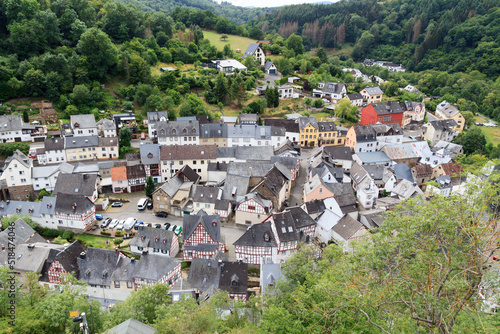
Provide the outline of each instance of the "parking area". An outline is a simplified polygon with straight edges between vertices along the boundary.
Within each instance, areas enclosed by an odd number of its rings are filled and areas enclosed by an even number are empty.
[[[113,207],[109,206],[107,210],[103,212],[98,212],[105,218],[109,217],[113,219],[124,220],[130,217],[136,218],[139,221],[152,224],[153,225],[159,223],[163,224],[168,223],[182,226],[183,222],[182,217],[178,217],[170,215],[166,218],[155,217],[153,210],[146,209],[142,211],[137,210],[137,204],[140,198],[145,198],[144,192],[134,192],[136,193],[120,194],[111,195],[110,198],[120,198],[125,200],[122,207]],[[225,255],[231,262],[236,260],[233,243],[243,235],[247,228],[237,226],[233,223],[222,223],[221,232],[223,240],[228,247],[228,251]],[[88,233],[99,235],[102,230],[103,229],[99,228]],[[111,232],[113,237],[116,228],[112,230],[106,229],[107,232]],[[100,225],[102,221],[98,221],[98,225]]]

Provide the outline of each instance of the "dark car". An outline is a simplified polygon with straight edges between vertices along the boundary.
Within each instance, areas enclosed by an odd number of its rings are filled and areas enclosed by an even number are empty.
[[[171,224],[169,223],[165,223],[161,228],[161,229],[168,230]]]
[[[134,229],[137,230],[139,229],[139,227],[144,225],[144,224],[143,222],[139,222],[139,221],[134,225]]]
[[[147,209],[149,210],[153,209],[153,202],[151,201],[149,201],[147,205]]]
[[[156,212],[155,215],[157,217],[166,218],[168,215],[169,214],[163,211],[158,211],[160,212]]]
[[[152,227],[157,228],[161,228],[161,224],[159,223],[156,224]]]
[[[101,228],[106,228],[112,220],[112,219],[108,217],[108,218],[105,219],[101,224]]]
[[[117,202],[114,202],[110,205],[113,207],[122,207],[123,205],[123,203],[119,201],[115,201]]]

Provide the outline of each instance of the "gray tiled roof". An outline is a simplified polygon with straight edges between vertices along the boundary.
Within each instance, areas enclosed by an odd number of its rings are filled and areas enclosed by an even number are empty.
[[[100,123],[101,121],[103,130],[116,130],[116,125],[112,120],[105,118],[104,118],[99,121]]]
[[[75,130],[75,123],[77,123],[79,129],[87,129],[96,128],[96,123],[95,118],[93,114],[82,114],[80,115],[71,115],[70,118],[71,127]]]
[[[273,214],[273,218],[276,229],[278,236],[280,242],[298,241],[298,235],[293,217],[291,211],[284,211],[282,212]]]
[[[154,248],[170,252],[172,241],[174,235],[172,231],[148,227],[140,226],[136,234],[129,244],[131,246],[136,246],[146,248]]]
[[[84,281],[88,284],[93,285],[103,285],[110,286],[113,280],[112,277],[115,271],[121,267],[124,269],[129,267],[131,260],[123,256],[117,251],[88,247],[84,258],[79,257],[77,261],[79,269],[79,279]],[[125,281],[131,281],[132,277],[128,274],[127,277],[115,277],[116,280]]]
[[[326,207],[323,200],[313,200],[311,201],[305,203],[305,204],[308,214],[314,214],[322,212],[326,209]]]
[[[372,105],[374,109],[378,115],[384,115],[391,114],[402,113],[404,112],[399,103],[395,101],[389,101],[391,102],[373,103]]]
[[[131,318],[106,331],[105,334],[133,334],[137,333],[146,334],[152,334],[156,333],[156,329],[132,318]]]
[[[247,49],[243,55],[242,58],[244,59],[250,55],[253,55],[257,50],[259,46],[259,44],[257,43],[250,43]]]
[[[32,166],[32,159],[29,158],[23,153],[19,150],[15,150],[17,151],[14,151],[12,156],[7,157],[7,159],[5,161],[4,169],[14,160],[16,160],[20,163],[27,168],[30,168],[28,167]]]
[[[212,159],[216,159],[217,155],[216,145],[164,145],[160,147],[160,160],[191,160],[204,159],[208,160]]]
[[[239,123],[242,124],[249,124],[245,122],[252,122],[253,124],[257,124],[259,120],[259,116],[258,114],[246,113],[239,113]]]
[[[322,90],[324,92],[330,93],[339,94],[345,89],[345,85],[344,83],[332,82],[325,82],[325,83]]]
[[[443,120],[431,121],[430,124],[437,130],[453,132],[455,127],[457,126],[457,123],[452,119],[445,119],[447,120]]]
[[[268,213],[269,215],[272,205],[272,201],[269,200],[264,197],[260,194],[256,192],[252,192],[242,196],[238,197],[237,200],[238,205],[248,200],[252,199],[263,207],[267,215]]]
[[[160,144],[146,143],[140,146],[140,152],[141,160],[144,165],[159,164],[160,162]]]
[[[253,225],[249,227],[241,237],[232,244],[238,246],[263,247],[277,247],[277,242],[273,233],[270,220],[262,223]]]
[[[75,195],[65,194],[56,197],[55,208],[55,212],[59,214],[75,214],[77,215],[82,214],[86,214],[91,211],[94,205],[88,198],[80,195]]]
[[[242,196],[247,194],[249,185],[250,178],[247,176],[234,175],[228,174],[225,181],[223,191],[223,199],[230,200],[234,201],[238,196]]]
[[[383,91],[377,86],[373,87],[366,87],[365,89],[367,93],[367,94],[372,95],[383,95]]]
[[[376,132],[374,128],[370,125],[355,125],[354,127],[354,131],[356,135],[356,141],[359,142],[364,142],[375,141],[376,139]]]
[[[263,177],[273,168],[273,164],[269,163],[245,162],[230,162],[227,172],[228,174],[249,177]]]
[[[266,70],[270,68],[272,68],[270,67],[274,64],[273,62],[268,60],[265,64],[264,67]]]
[[[345,215],[333,228],[333,230],[345,240],[349,240],[357,231],[363,227],[363,225],[349,215]]]
[[[316,225],[316,222],[300,207],[290,207],[285,210],[285,211],[289,211],[291,214],[292,220],[295,226],[295,228],[299,229],[305,227]]]
[[[200,138],[227,138],[228,136],[228,126],[227,124],[219,123],[208,123],[206,124],[201,124],[200,127]]]
[[[210,203],[214,204],[217,201],[219,193],[219,188],[211,186],[204,186],[196,185],[198,186],[194,186],[194,192],[192,200],[195,204],[197,202],[204,203]]]
[[[201,291],[205,291],[212,286],[218,286],[220,273],[218,262],[214,260],[209,259],[193,258],[191,264],[189,272],[188,281],[190,285],[196,289]]]
[[[450,118],[454,116],[460,112],[457,108],[446,101],[442,101],[436,108],[438,110],[448,117]]]
[[[64,139],[60,138],[46,138],[44,142],[45,150],[45,151],[64,150]]]
[[[94,194],[97,178],[98,176],[95,174],[89,174],[59,173],[54,190],[53,194],[67,194],[83,196],[91,196]]]
[[[167,121],[168,119],[168,111],[149,111],[151,112],[147,112],[148,125],[151,125],[157,123],[155,122],[163,121]]]
[[[21,115],[1,115],[0,118],[0,132],[11,131],[18,131],[22,130],[23,124],[22,118]]]
[[[264,294],[274,292],[270,288],[271,286],[275,287],[277,281],[282,280],[286,280],[286,279],[281,270],[281,264],[265,263],[261,265],[261,274],[262,285],[261,287]]]
[[[395,164],[392,168],[395,174],[397,180],[405,179],[413,183],[414,181],[411,171],[411,170],[407,165],[403,163],[398,163],[400,164]]]
[[[301,129],[310,124],[315,128],[318,128],[317,118],[315,116],[311,116],[309,117],[299,117],[299,128]]]
[[[117,147],[119,146],[118,137],[100,137],[102,138],[98,138],[98,143],[99,147]]]
[[[35,243],[31,244],[23,244],[17,245],[15,250],[16,254],[15,269],[17,270],[31,272],[41,273],[44,264],[50,253],[51,249],[62,249],[64,246],[58,244],[40,243]]]
[[[241,262],[223,262],[219,265],[221,270],[219,282],[219,289],[223,290],[231,294],[246,294],[248,286],[248,264]],[[234,281],[237,284],[233,284]]]
[[[160,189],[164,191],[169,197],[173,197],[184,183],[182,179],[180,177],[176,176],[175,176],[165,183],[159,188],[156,190]]]
[[[133,271],[133,277],[135,278],[147,280],[156,281],[160,280],[162,277],[175,270],[176,267],[180,265],[180,261],[170,257],[152,254],[143,255],[143,254],[139,261],[135,261],[135,267]]]
[[[264,119],[264,124],[266,125],[285,128],[286,132],[292,132],[299,133],[299,124],[293,120],[281,119]]]
[[[356,93],[354,94],[347,94],[347,98],[351,101],[356,100],[362,100],[363,98],[361,94],[360,93]]]
[[[65,148],[67,149],[78,148],[93,147],[97,147],[98,145],[98,136],[78,136],[76,137],[65,137]]]
[[[190,136],[194,136],[199,137],[199,122],[195,120],[196,121],[171,121],[163,122],[165,121],[160,121],[156,123],[155,128],[157,132],[157,137],[169,137]]]
[[[183,240],[187,240],[191,235],[200,223],[210,236],[214,242],[221,242],[220,223],[220,215],[207,215],[204,211],[200,210],[197,215],[183,215]]]
[[[328,146],[323,148],[323,152],[327,155],[333,159],[352,161],[352,157],[353,153],[351,148],[350,147],[340,146]]]

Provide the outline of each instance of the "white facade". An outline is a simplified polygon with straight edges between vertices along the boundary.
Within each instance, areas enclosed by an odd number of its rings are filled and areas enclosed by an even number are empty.
[[[50,151],[45,151],[45,153],[37,155],[37,157],[38,163],[43,165],[50,164],[58,164],[58,163],[66,161],[66,155],[65,150],[48,150]]]
[[[341,220],[342,216],[328,209],[326,209],[322,215],[321,215],[317,221],[317,226],[315,232],[315,236],[321,241],[319,242],[328,243],[333,237],[333,233],[332,228]]]
[[[24,186],[32,185],[32,173],[33,163],[32,159],[28,158],[23,154],[19,151],[16,151],[9,162],[5,166],[2,175],[0,176],[0,180],[5,182],[7,187]]]
[[[49,171],[49,170],[44,171],[43,169],[52,168],[50,167],[33,167],[33,190],[38,191],[44,189],[50,192],[53,192],[57,179],[57,178],[61,171],[59,168],[54,166],[53,170]]]
[[[163,145],[168,145],[166,146],[173,145],[199,145],[199,136],[194,136],[187,134],[185,135],[187,136],[176,136],[162,137],[158,137],[158,144]]]
[[[293,87],[286,85],[282,85],[284,86],[278,86],[278,91],[280,100],[281,99],[286,99],[293,98],[294,91]]]
[[[206,159],[200,159],[198,160],[172,160],[168,161],[162,160],[161,163],[161,179],[165,182],[169,180],[176,175],[176,173],[184,167],[184,165],[187,165],[200,176],[200,182],[208,182],[208,163],[213,161]]]

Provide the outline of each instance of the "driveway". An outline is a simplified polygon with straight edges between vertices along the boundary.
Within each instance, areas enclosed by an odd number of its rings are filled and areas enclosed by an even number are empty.
[[[146,143],[152,143],[152,141],[151,140],[147,138],[146,140],[134,139],[131,140],[131,147],[134,148],[140,148],[140,145]]]

